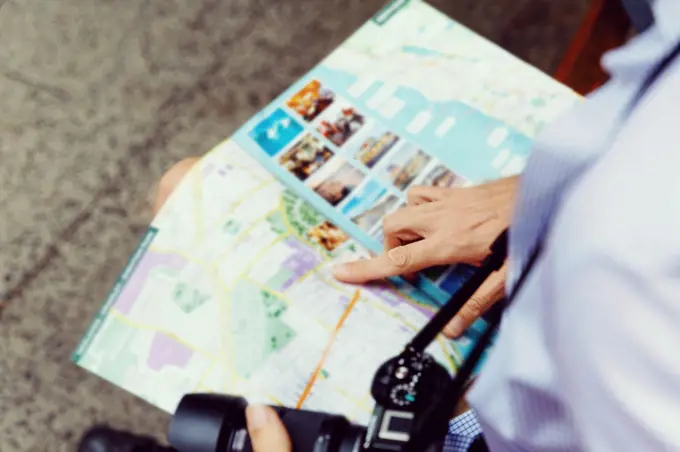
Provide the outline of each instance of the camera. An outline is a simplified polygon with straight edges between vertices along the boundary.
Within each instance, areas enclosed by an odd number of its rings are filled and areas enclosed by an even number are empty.
[[[483,352],[490,342],[501,315],[504,303],[498,303],[487,318],[487,327],[454,377],[430,355],[424,351],[449,321],[491,273],[501,268],[506,256],[508,231],[504,231],[493,244],[489,255],[477,270],[406,346],[400,354],[384,362],[376,371],[371,386],[371,392],[375,405],[367,426],[353,424],[340,415],[278,407],[274,407],[288,431],[295,452],[440,452],[447,432],[449,419],[458,400],[462,397],[467,383]],[[168,437],[170,444],[180,452],[253,452],[246,427],[245,410],[248,402],[243,398],[217,394],[187,394],[181,400],[170,423]]]
[[[451,379],[447,370],[433,359],[430,355],[411,351],[406,351],[381,365],[374,377],[370,392],[377,403],[367,427],[350,424],[346,418],[338,415],[275,407],[290,435],[296,451],[333,452],[385,451],[401,451],[404,444],[408,443],[414,433],[415,422],[446,388]],[[212,394],[189,394],[182,399],[170,424],[169,440],[173,447],[182,452],[211,452],[215,451],[244,452],[252,451],[245,426],[245,409],[247,402],[243,398]]]

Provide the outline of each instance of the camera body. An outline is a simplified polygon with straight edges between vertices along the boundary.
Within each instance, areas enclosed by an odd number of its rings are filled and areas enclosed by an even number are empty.
[[[371,393],[376,403],[365,437],[363,445],[365,451],[391,450],[402,451],[415,442],[419,443],[419,450],[423,450],[430,438],[424,438],[420,427],[423,423],[421,418],[442,394],[452,379],[447,370],[428,354],[408,349],[401,354],[383,363],[375,374],[371,389]]]
[[[428,354],[407,349],[399,355],[388,360],[380,366],[374,377],[371,387],[371,393],[376,403],[368,427],[351,424],[344,416],[279,407],[274,407],[287,429],[296,452],[337,452],[418,451],[437,450],[447,427],[446,417],[438,428],[433,430],[430,422],[424,422],[422,417],[444,391],[451,380],[449,372]],[[172,446],[180,452],[252,452],[246,428],[245,411],[247,404],[244,398],[213,394],[188,394],[183,397],[170,424],[168,439]],[[427,432],[422,428],[428,426]]]

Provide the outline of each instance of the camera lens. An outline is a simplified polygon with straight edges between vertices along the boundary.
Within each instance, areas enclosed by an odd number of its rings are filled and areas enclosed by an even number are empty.
[[[170,423],[168,434],[168,440],[173,447],[181,452],[220,452],[227,451],[240,430],[244,430],[246,423],[245,417],[246,399],[214,394],[189,394],[182,398]]]
[[[168,438],[171,445],[180,452],[253,452],[246,429],[245,410],[247,403],[243,398],[212,394],[191,394],[183,397],[170,424]],[[337,415],[275,407],[289,435],[295,451],[302,452],[359,452],[366,428],[350,424],[346,418]]]

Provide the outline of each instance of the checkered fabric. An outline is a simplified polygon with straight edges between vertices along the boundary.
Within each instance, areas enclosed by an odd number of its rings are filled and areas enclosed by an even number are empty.
[[[467,452],[474,439],[482,432],[481,428],[473,411],[469,410],[464,413],[451,420],[449,426],[449,431],[445,441],[444,447],[442,452]]]

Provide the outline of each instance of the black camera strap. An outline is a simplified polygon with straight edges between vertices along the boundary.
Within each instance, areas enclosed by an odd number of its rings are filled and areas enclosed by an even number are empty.
[[[471,377],[484,352],[490,344],[499,325],[504,311],[513,301],[522,289],[526,281],[542,254],[546,238],[551,226],[549,221],[539,235],[525,264],[515,284],[510,291],[506,299],[494,305],[486,316],[487,326],[470,353],[458,370],[442,399],[442,405],[439,409],[443,415],[450,406],[455,406],[464,395]],[[680,53],[680,41],[672,49],[653,69],[647,76],[638,90],[624,110],[624,119],[627,119],[634,108],[642,99],[649,90]],[[507,235],[507,230],[500,235]]]

